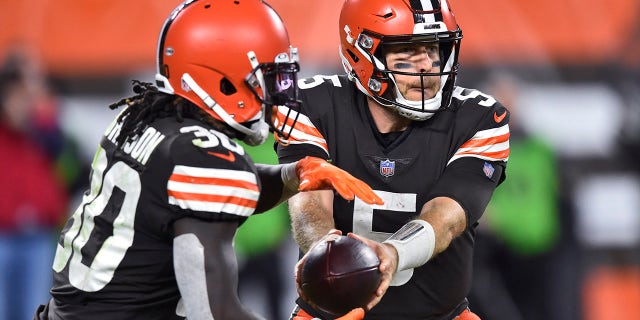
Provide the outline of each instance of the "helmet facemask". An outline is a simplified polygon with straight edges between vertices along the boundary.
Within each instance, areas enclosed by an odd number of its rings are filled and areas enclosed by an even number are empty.
[[[403,116],[413,120],[424,121],[448,107],[453,93],[458,66],[458,57],[462,34],[447,0],[345,0],[340,15],[340,53],[344,69],[357,88],[378,103],[393,109]],[[412,69],[397,68],[386,64],[388,50],[398,45],[413,46],[424,45],[433,47],[437,44],[439,57],[432,56],[433,51],[429,50],[429,61],[440,63],[439,69],[416,56],[406,59],[416,63]],[[440,84],[438,90],[433,80],[428,77],[438,77]],[[422,99],[417,92],[419,83],[422,90]],[[401,92],[407,93],[410,97],[405,97]]]
[[[257,64],[249,75],[245,78],[245,82],[259,101],[263,104],[264,110],[264,118],[269,127],[270,131],[274,132],[281,139],[288,139],[294,126],[297,121],[298,112],[302,103],[298,98],[297,74],[299,67],[295,49],[293,49],[291,58],[285,53],[278,55],[273,63],[263,63]],[[286,106],[288,110],[283,120],[279,121],[276,116],[278,106]],[[291,116],[295,114],[295,118]]]
[[[403,116],[414,120],[423,121],[428,119],[436,113],[446,109],[450,101],[458,68],[457,61],[461,35],[461,31],[427,34],[390,36],[380,36],[375,40],[366,40],[367,36],[373,39],[376,35],[361,34],[357,46],[368,43],[378,43],[374,55],[366,50],[360,50],[367,53],[373,64],[373,73],[366,85],[371,97],[377,102],[383,105],[394,109]],[[390,48],[397,46],[421,46],[419,45],[430,46],[438,45],[438,59],[432,59],[432,65],[439,70],[419,70],[419,68],[405,68],[413,70],[405,71],[400,68],[391,67],[387,64],[386,55]],[[422,90],[422,98],[418,100],[410,100],[403,96],[398,87],[396,76],[418,77]],[[426,77],[439,77],[439,83],[437,91],[429,96],[425,94],[426,85],[429,81]]]

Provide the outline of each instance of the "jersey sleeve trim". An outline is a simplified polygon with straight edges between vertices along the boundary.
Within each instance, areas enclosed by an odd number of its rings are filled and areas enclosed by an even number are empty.
[[[204,168],[176,165],[168,181],[167,188],[170,204],[178,206],[183,209],[187,210],[213,212],[222,212],[246,217],[251,215],[255,210],[259,196],[259,189],[256,176],[252,172],[236,170]]]
[[[288,114],[289,117],[284,129],[288,131],[294,120],[292,119],[297,119],[288,141],[283,141],[283,142],[294,145],[308,144],[316,146],[320,148],[328,155],[329,155],[327,143],[326,141],[320,132],[313,124],[311,120],[305,115],[292,110],[285,106],[278,106],[277,121],[276,125],[279,126]]]
[[[503,125],[505,126],[478,131],[473,137],[463,144],[459,148],[447,164],[448,165],[455,160],[464,157],[474,157],[490,161],[507,161],[510,153],[509,140],[510,135],[508,125]]]

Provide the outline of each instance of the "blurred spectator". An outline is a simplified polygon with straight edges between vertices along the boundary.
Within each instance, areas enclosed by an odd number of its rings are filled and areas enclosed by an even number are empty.
[[[91,169],[80,158],[80,152],[78,144],[67,134],[62,130],[59,118],[60,108],[58,99],[52,90],[42,68],[39,57],[30,46],[15,43],[7,53],[3,65],[3,70],[10,73],[17,73],[21,75],[29,92],[30,112],[24,111],[29,117],[29,124],[24,124],[30,128],[26,132],[53,161],[56,172],[63,181],[68,190],[73,193],[83,192],[87,187],[85,179]]]
[[[563,200],[558,158],[551,146],[534,134],[527,132],[519,121],[518,98],[521,83],[518,78],[508,73],[496,72],[487,81],[487,92],[503,102],[511,112],[510,131],[510,157],[506,172],[508,179],[495,192],[480,223],[474,266],[475,278],[470,299],[475,306],[475,311],[482,319],[499,320],[533,320],[574,319],[570,316],[576,307],[575,302],[561,297],[576,296],[577,283],[569,278],[561,280],[572,263],[565,261],[566,253],[576,251],[570,247],[572,235],[571,227],[567,220],[572,214]]]
[[[0,70],[0,155],[0,167],[3,171],[0,189],[0,319],[30,319],[36,307],[49,297],[48,291],[51,286],[52,278],[51,267],[55,250],[55,235],[65,216],[68,196],[63,182],[55,171],[53,162],[41,145],[35,142],[32,135],[34,129],[32,125],[39,96],[39,78],[34,76],[25,61],[17,55],[12,55],[5,59]]]

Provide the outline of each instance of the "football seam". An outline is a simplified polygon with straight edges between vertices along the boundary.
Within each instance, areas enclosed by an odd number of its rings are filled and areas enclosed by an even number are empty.
[[[331,276],[335,276],[350,275],[368,272],[373,270],[377,270],[378,268],[378,266],[374,266],[366,268],[365,268],[347,271],[348,272],[339,272],[341,273],[329,271],[328,270],[327,275]]]

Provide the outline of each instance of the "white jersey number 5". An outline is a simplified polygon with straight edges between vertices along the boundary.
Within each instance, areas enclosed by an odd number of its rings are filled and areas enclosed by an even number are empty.
[[[373,223],[374,209],[399,212],[416,212],[416,194],[412,193],[395,193],[384,191],[374,190],[377,195],[381,197],[384,201],[384,205],[368,205],[358,198],[355,199],[353,217],[353,232],[364,237],[381,242],[387,239],[392,233],[373,231]]]

